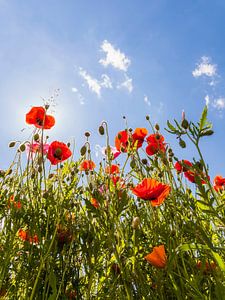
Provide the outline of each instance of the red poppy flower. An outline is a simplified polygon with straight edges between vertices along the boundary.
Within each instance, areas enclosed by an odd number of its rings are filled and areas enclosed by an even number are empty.
[[[117,150],[121,152],[125,152],[127,151],[129,135],[127,130],[122,131],[118,132],[118,133],[115,139],[115,146]]]
[[[91,170],[89,171],[93,170],[96,166],[95,163],[91,160],[84,160],[80,165],[80,170],[83,171],[87,171]]]
[[[217,192],[221,190],[224,190],[225,186],[225,178],[221,177],[223,176],[217,175],[214,179],[214,188]]]
[[[53,141],[49,146],[47,157],[50,160],[51,164],[55,165],[69,158],[72,154],[71,150],[69,149],[67,145],[62,142],[57,141]]]
[[[185,172],[187,172],[190,168],[191,166],[192,168],[192,163],[190,161],[186,160],[184,160],[176,162],[174,166],[178,173]]]
[[[149,178],[145,178],[143,181],[134,188],[132,188],[132,192],[138,197],[145,200],[150,200],[152,206],[158,206],[162,204],[167,196],[169,195],[171,189],[169,185],[163,184],[159,182],[158,182],[154,179]]]
[[[146,147],[146,151],[149,156],[153,155],[159,152],[159,151],[164,152],[166,151],[165,146],[164,137],[161,135],[157,133],[158,134],[152,134],[148,136],[146,140],[147,140],[148,146]]]
[[[49,115],[46,114],[46,111],[44,107],[32,107],[30,111],[26,114],[26,123],[33,125],[38,128],[49,129],[54,126],[55,122],[55,118],[53,116]]]
[[[154,247],[152,252],[145,256],[145,258],[149,263],[158,268],[165,268],[167,263],[167,255],[166,257],[165,249],[164,245],[159,245],[161,246]]]
[[[120,172],[119,167],[118,165],[113,165],[109,166],[106,166],[105,171],[107,174],[115,174]]]
[[[142,147],[142,145],[146,136],[147,136],[148,132],[146,128],[136,128],[133,134],[132,135],[133,145],[137,147],[138,148]]]
[[[213,261],[206,261],[205,263],[201,263],[203,262],[199,260],[196,264],[196,267],[200,270],[202,270],[204,274],[208,274],[209,273],[216,269],[217,266],[215,262]]]
[[[20,201],[15,201],[14,196],[15,195],[11,195],[9,200],[8,203],[8,208],[10,208],[13,203],[14,208],[19,209],[21,209],[22,205]]]

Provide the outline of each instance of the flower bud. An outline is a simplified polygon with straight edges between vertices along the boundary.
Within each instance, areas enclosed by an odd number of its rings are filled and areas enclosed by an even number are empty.
[[[158,132],[160,129],[159,124],[156,123],[155,126],[155,128]]]
[[[26,144],[21,144],[19,149],[20,149],[21,152],[24,152],[26,148],[25,145]]]
[[[184,129],[188,129],[189,125],[188,121],[185,119],[183,119],[181,125]]]
[[[11,148],[15,146],[16,142],[15,141],[11,141],[9,144],[10,149]]]
[[[36,142],[37,141],[39,140],[39,135],[40,134],[36,133],[33,138]]]
[[[38,168],[38,172],[41,173],[42,171],[42,166],[39,166]]]
[[[146,119],[147,120],[151,119],[150,118],[147,114]]]
[[[86,131],[88,132],[85,132],[85,135],[87,138],[90,137],[90,132]]]
[[[181,148],[186,148],[186,144],[184,140],[180,139],[179,142],[179,146],[180,144]]]
[[[133,229],[137,229],[139,227],[140,223],[140,218],[138,217],[134,217],[132,223],[132,225],[131,225]]]
[[[147,163],[147,159],[142,159],[142,162],[145,166]]]
[[[99,126],[99,133],[100,135],[104,135],[105,131],[103,126],[101,126],[103,125]]]

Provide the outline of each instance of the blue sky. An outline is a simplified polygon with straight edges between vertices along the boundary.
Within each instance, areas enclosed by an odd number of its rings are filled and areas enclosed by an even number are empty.
[[[52,109],[57,121],[55,128],[48,132],[51,138],[66,141],[74,138],[77,146],[75,157],[79,154],[78,150],[84,140],[83,135],[88,129],[92,134],[91,139],[93,152],[96,144],[104,146],[104,139],[98,136],[97,129],[102,120],[108,120],[112,145],[115,134],[125,126],[122,116],[126,115],[130,127],[148,127],[144,117],[148,114],[153,122],[158,122],[163,129],[166,125],[166,120],[181,119],[181,113],[184,108],[187,119],[197,121],[206,102],[209,109],[209,119],[214,123],[215,135],[202,141],[203,152],[210,167],[212,177],[217,173],[225,176],[224,142],[225,88],[225,64],[224,60],[225,46],[225,4],[224,0],[206,1],[170,1],[154,0],[136,1],[120,0],[108,1],[78,1],[74,0],[60,1],[53,0],[43,1],[16,1],[0,0],[0,91],[2,130],[1,138],[0,169],[6,168],[13,157],[14,151],[7,147],[8,141],[25,139],[32,131],[24,122],[24,116],[31,106],[38,106],[58,93]],[[196,154],[191,147],[184,150],[180,149],[174,137],[165,133],[166,139],[171,145],[178,157],[191,159]]]

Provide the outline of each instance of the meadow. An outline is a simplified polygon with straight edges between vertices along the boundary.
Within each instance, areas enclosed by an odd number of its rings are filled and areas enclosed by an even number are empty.
[[[51,129],[55,124],[55,117],[48,114],[49,105],[31,107],[25,117],[27,126],[33,126],[32,136],[26,141],[11,141],[9,147],[15,149],[15,157],[9,168],[0,171],[0,299],[129,299],[141,300],[148,299],[225,299],[225,179],[222,174],[210,179],[209,167],[205,161],[200,148],[201,140],[213,135],[212,125],[207,118],[207,107],[205,107],[197,123],[192,122],[183,115],[182,120],[167,122],[167,130],[178,142],[181,148],[185,148],[187,140],[196,147],[197,157],[192,161],[176,156],[161,132],[159,124],[152,124],[150,118],[146,115],[146,126],[142,128],[122,128],[115,137],[109,137],[115,144],[109,144],[108,123],[103,121],[98,128],[105,145],[100,163],[96,163],[90,142],[90,133],[86,131],[79,158],[73,156],[73,146],[63,141],[51,141]]]

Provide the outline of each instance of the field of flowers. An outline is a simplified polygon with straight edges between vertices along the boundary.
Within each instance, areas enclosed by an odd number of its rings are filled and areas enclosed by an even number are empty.
[[[180,147],[185,148],[187,139],[196,147],[198,157],[191,162],[182,157],[177,158],[162,135],[158,124],[152,124],[147,115],[147,127],[133,129],[129,128],[122,129],[115,137],[109,139],[107,122],[102,122],[99,127],[99,132],[105,145],[102,161],[97,164],[91,151],[92,147],[89,142],[90,132],[85,133],[84,144],[80,151],[80,159],[73,158],[73,147],[61,141],[50,141],[49,133],[55,122],[55,118],[48,114],[49,105],[32,107],[25,117],[26,123],[34,128],[32,135],[26,142],[11,142],[8,147],[16,149],[15,157],[9,168],[0,172],[0,299],[129,299],[225,299],[225,179],[220,174],[213,179],[209,177],[209,171],[200,149],[200,140],[213,134],[212,125],[207,119],[207,107],[205,107],[198,123],[194,124],[182,116],[182,121],[167,122],[167,130],[178,140]],[[26,157],[26,164],[22,163]]]

